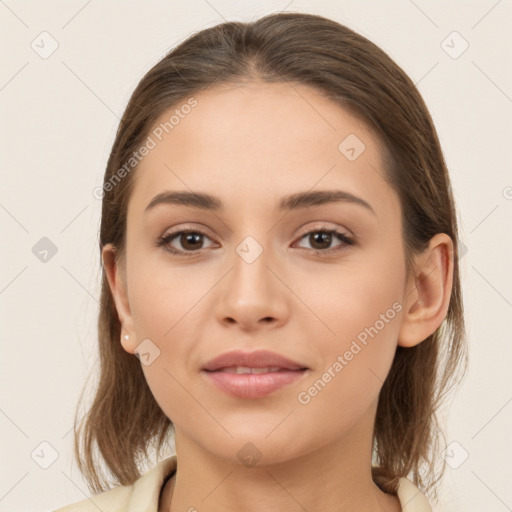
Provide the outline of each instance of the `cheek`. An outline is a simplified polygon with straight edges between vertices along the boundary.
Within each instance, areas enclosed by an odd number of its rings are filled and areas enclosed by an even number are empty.
[[[319,364],[312,378],[308,382],[311,388],[303,387],[303,402],[311,411],[327,407],[331,404],[338,404],[345,409],[338,419],[342,422],[348,406],[354,416],[363,411],[376,399],[393,361],[400,329],[403,306],[401,302],[405,274],[395,254],[385,258],[386,251],[365,257],[365,261],[353,261],[345,266],[331,267],[315,275],[315,286],[306,293],[307,287],[305,281],[299,292],[316,315],[304,315],[303,329],[310,344],[310,353],[316,353]]]
[[[181,329],[190,322],[191,314],[200,306],[201,300],[215,285],[216,277],[210,270],[170,264],[162,248],[162,252],[149,252],[145,254],[141,251],[135,254],[131,262],[130,287],[129,291],[131,312],[138,329],[144,337],[154,337],[164,342],[173,332],[177,328]]]
[[[361,342],[376,336],[375,327],[378,332],[379,344],[394,343],[398,335],[400,324],[399,314],[402,308],[403,290],[405,274],[396,260],[380,257],[373,260],[367,257],[358,261],[348,261],[338,265],[317,266],[314,274],[304,272],[295,276],[290,281],[294,283],[294,292],[305,306],[298,304],[301,310],[301,315],[295,315],[310,340],[316,343],[311,348],[313,352],[320,348],[316,342],[320,336],[328,352],[339,352],[349,348],[350,342],[359,336]],[[368,330],[372,330],[373,336],[368,334]]]
[[[152,394],[160,407],[168,418],[181,424],[184,417],[188,417],[188,412],[194,405],[191,393],[190,381],[192,368],[189,363],[193,360],[191,356],[191,343],[187,343],[188,337],[183,331],[176,328],[166,336],[160,336],[154,335],[150,337],[152,343],[148,352],[153,352],[155,356],[148,365],[142,362],[142,369],[146,380]]]
[[[133,272],[129,290],[130,306],[136,332],[137,343],[143,343],[150,363],[144,364],[145,358],[141,355],[141,364],[147,382],[156,401],[169,418],[182,414],[183,404],[187,404],[191,397],[184,389],[193,360],[191,356],[194,340],[197,333],[193,327],[194,307],[205,293],[204,286],[193,286],[201,281],[186,282],[179,270],[172,273],[167,269],[141,262],[133,261],[133,266],[138,272]]]
[[[341,432],[347,431],[363,417],[367,418],[366,411],[377,402],[380,391],[391,367],[396,350],[402,307],[398,301],[391,304],[385,300],[370,302],[364,300],[358,304],[351,302],[345,302],[346,310],[340,310],[338,321],[332,323],[336,332],[336,336],[330,336],[316,337],[316,351],[321,353],[322,363],[302,387],[296,397],[297,408],[305,429],[310,429],[313,439],[316,430],[321,429],[323,438],[336,437]],[[317,418],[324,418],[320,426]]]

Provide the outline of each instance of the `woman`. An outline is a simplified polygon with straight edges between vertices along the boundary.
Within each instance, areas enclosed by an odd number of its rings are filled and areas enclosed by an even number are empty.
[[[229,22],[196,33],[170,52],[144,76],[131,97],[118,130],[104,177],[100,248],[104,268],[99,323],[101,373],[94,402],[75,434],[77,461],[95,496],[59,511],[93,510],[210,511],[224,510],[429,511],[444,467],[437,467],[439,433],[436,412],[443,396],[465,369],[464,321],[459,277],[456,215],[449,177],[433,122],[413,82],[380,48],[348,28],[318,15],[279,12],[251,23]],[[152,447],[159,455],[174,441],[177,455],[164,458],[141,476],[140,464],[149,461]],[[101,473],[95,447],[115,480],[113,490]]]

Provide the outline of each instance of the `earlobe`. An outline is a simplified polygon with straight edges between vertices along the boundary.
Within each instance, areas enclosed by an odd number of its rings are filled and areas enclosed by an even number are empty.
[[[102,250],[102,255],[103,269],[107,278],[109,285],[115,304],[119,321],[122,327],[121,332],[121,338],[120,342],[124,350],[129,353],[133,354],[136,347],[136,340],[131,311],[127,293],[126,276],[126,271],[122,266],[122,262],[116,261],[116,248],[111,244],[106,244]]]
[[[438,233],[430,240],[429,247],[420,255],[416,258],[415,263],[414,273],[409,280],[404,301],[405,306],[402,323],[398,338],[398,346],[411,347],[419,344],[435,332],[445,318],[449,306],[452,288],[454,259],[453,243],[450,237],[444,233]]]
[[[121,339],[121,344],[124,350],[130,354],[134,354],[134,349],[135,351],[136,346],[132,337],[130,334],[126,333],[127,334],[122,334]]]

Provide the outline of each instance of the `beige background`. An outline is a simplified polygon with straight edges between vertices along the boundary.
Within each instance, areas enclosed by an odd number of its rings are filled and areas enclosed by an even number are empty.
[[[446,408],[447,442],[452,443],[439,511],[503,511],[512,509],[511,471],[512,391],[510,372],[512,357],[512,286],[511,263],[512,177],[511,169],[512,137],[512,4],[508,0],[453,1],[401,0],[385,1],[246,1],[223,0],[155,1],[53,1],[39,2],[0,0],[0,127],[0,219],[2,242],[0,274],[0,325],[2,341],[0,415],[1,448],[0,511],[44,511],[85,498],[89,493],[72,459],[72,423],[78,396],[87,374],[96,362],[96,325],[99,273],[98,234],[100,203],[91,192],[101,184],[106,161],[119,119],[130,95],[142,75],[173,46],[193,32],[225,20],[250,20],[278,10],[311,12],[330,17],[358,31],[388,51],[417,84],[434,118],[452,177],[461,226],[461,238],[469,252],[461,259],[470,348],[470,366],[466,380]],[[46,236],[58,251],[43,263],[35,254]]]

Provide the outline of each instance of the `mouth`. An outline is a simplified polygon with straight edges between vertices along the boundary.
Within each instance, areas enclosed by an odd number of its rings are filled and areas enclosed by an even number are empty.
[[[292,384],[296,383],[310,373],[310,369],[303,364],[278,353],[262,349],[250,352],[239,350],[223,353],[208,362],[202,367],[201,374],[209,384],[213,384],[223,392],[234,397],[249,399],[255,399],[260,398]]]
[[[300,370],[306,367],[305,365],[274,352],[262,349],[249,352],[239,350],[223,353],[208,362],[203,366],[202,370],[213,371],[234,368],[235,370],[242,369],[244,373],[248,373],[247,369],[254,370],[262,369],[268,372],[272,371],[289,370]]]
[[[233,366],[212,370],[202,370],[202,373],[209,383],[213,384],[222,391],[227,394],[234,397],[248,399],[255,399],[263,397],[289,385],[296,383],[310,373],[308,368],[293,369],[277,367],[251,367]]]
[[[291,371],[300,371],[307,370],[307,368],[303,368],[293,369],[281,367],[254,367],[236,366],[227,367],[221,368],[214,370],[204,370],[206,371],[215,372],[219,372],[242,375],[243,374],[261,374],[282,372]]]

